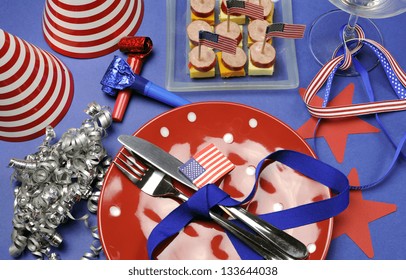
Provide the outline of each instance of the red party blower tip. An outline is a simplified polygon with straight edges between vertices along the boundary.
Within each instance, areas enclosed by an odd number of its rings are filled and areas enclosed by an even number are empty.
[[[148,37],[134,36],[126,36],[121,39],[118,43],[118,47],[121,52],[129,54],[128,55],[127,61],[135,74],[140,74],[143,63],[145,59],[151,52],[153,48],[152,40]],[[123,90],[118,93],[112,115],[113,121],[117,122],[121,122],[125,113],[127,106],[131,96],[131,90]]]

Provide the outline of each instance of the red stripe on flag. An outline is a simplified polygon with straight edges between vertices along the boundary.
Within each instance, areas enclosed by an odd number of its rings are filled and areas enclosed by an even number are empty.
[[[268,40],[273,37],[288,38],[296,39],[300,39],[304,37],[304,34],[306,27],[305,25],[297,24],[284,24],[284,26],[283,31],[271,31],[266,34],[266,40]]]
[[[263,6],[248,2],[246,2],[244,7],[231,7],[227,9],[228,14],[236,14],[245,15],[251,18],[258,19],[264,19],[264,10]]]
[[[214,42],[210,40],[204,39],[199,40],[199,43],[208,47],[212,48],[229,53],[234,54],[236,54],[237,42],[237,40],[220,35],[218,35],[219,37],[218,42]]]
[[[212,144],[211,144],[206,147],[194,155],[193,158],[206,170],[202,175],[195,179],[193,183],[200,188],[201,187],[209,183],[214,183],[229,172],[235,167],[233,163],[224,156],[221,151]]]

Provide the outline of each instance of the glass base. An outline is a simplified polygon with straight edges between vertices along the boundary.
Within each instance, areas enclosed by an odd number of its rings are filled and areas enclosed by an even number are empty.
[[[334,10],[324,14],[315,20],[312,25],[309,32],[308,41],[309,46],[312,53],[317,62],[321,65],[326,64],[332,57],[336,49],[342,45],[342,38],[340,32],[341,27],[348,23],[349,14],[340,10]],[[366,38],[373,40],[383,45],[383,38],[378,28],[371,20],[363,18],[359,18],[357,24],[363,28]],[[378,65],[379,61],[373,51],[367,47],[363,47],[356,56],[356,57],[367,70],[370,71]],[[336,74],[342,76],[355,76],[360,74],[352,67],[349,69],[344,71],[338,70]]]

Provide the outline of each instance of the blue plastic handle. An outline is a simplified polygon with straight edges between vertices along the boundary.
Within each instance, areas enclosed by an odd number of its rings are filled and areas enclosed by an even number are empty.
[[[136,78],[134,83],[133,83],[130,88],[144,95],[174,107],[182,106],[191,103],[190,101],[179,96],[155,84],[139,75],[135,75]]]

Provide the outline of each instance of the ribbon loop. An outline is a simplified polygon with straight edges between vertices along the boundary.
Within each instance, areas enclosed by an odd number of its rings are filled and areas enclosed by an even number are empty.
[[[190,197],[188,201],[176,208],[169,214],[154,228],[149,237],[147,242],[148,254],[150,259],[154,259],[154,253],[156,248],[167,239],[173,237],[194,219],[199,218],[209,219],[210,217],[209,213],[210,209],[217,205],[222,205],[222,203],[237,205],[238,202],[230,198],[228,194],[223,191],[213,184],[208,184],[200,189]]]
[[[356,29],[359,38],[349,40],[343,45],[345,49],[343,54],[339,54],[339,50],[336,51],[333,58],[323,66],[310,83],[304,94],[303,99],[311,115],[317,118],[332,118],[351,117],[386,112],[390,112],[406,110],[406,74],[389,52],[382,46],[378,43],[372,40],[364,38],[362,28],[358,26]],[[346,68],[352,65],[353,57],[357,52],[358,47],[349,52],[347,44],[352,42],[357,42],[372,49],[378,57],[390,81],[392,86],[400,99],[381,101],[373,101],[364,103],[339,106],[335,106],[327,107],[327,100],[331,87],[331,83],[336,71],[340,68]],[[328,81],[325,101],[322,106],[317,106],[312,104],[313,99],[326,82]]]
[[[210,219],[209,212],[213,206],[217,205],[230,196],[213,184],[210,184],[205,186],[198,191],[192,195],[186,203],[192,215],[198,217],[202,217],[206,219]]]
[[[406,133],[397,145],[385,128],[377,113],[406,110],[406,74],[388,51],[383,46],[376,42],[365,38],[365,35],[361,27],[357,25],[354,30],[358,37],[350,40],[345,40],[344,35],[345,25],[340,31],[343,38],[343,44],[334,52],[333,57],[319,72],[314,78],[306,90],[304,95],[304,99],[309,111],[314,117],[319,118],[314,131],[314,136],[322,118],[332,118],[351,117],[363,115],[374,114],[378,124],[385,135],[391,143],[396,149],[395,155],[389,167],[379,179],[372,183],[357,187],[351,186],[350,189],[365,189],[373,187],[382,181],[390,172],[394,166],[396,161],[399,157],[406,158],[406,154],[402,153],[402,149],[406,141]],[[352,64],[360,75],[366,92],[369,99],[369,103],[343,105],[327,107],[331,90],[332,84],[335,74],[338,69],[348,69]],[[383,101],[376,101],[368,72],[358,60],[355,56],[362,46],[370,48],[377,57],[384,70],[392,88],[398,99]],[[311,101],[327,80],[323,102],[321,107],[312,105]],[[355,43],[358,45],[353,49],[349,51],[349,46]]]
[[[346,38],[347,33],[346,31],[347,25],[344,25],[340,30],[340,36],[342,40],[342,45],[337,48],[334,53],[332,57],[333,58],[337,57],[340,52],[342,52],[344,56],[341,64],[339,64],[339,70],[346,70],[350,68],[353,62],[352,63],[353,56],[359,52],[363,45],[362,40],[365,39],[365,34],[361,26],[355,25],[353,32],[356,37],[350,39]],[[350,49],[350,46],[352,46],[355,44],[354,48]]]

